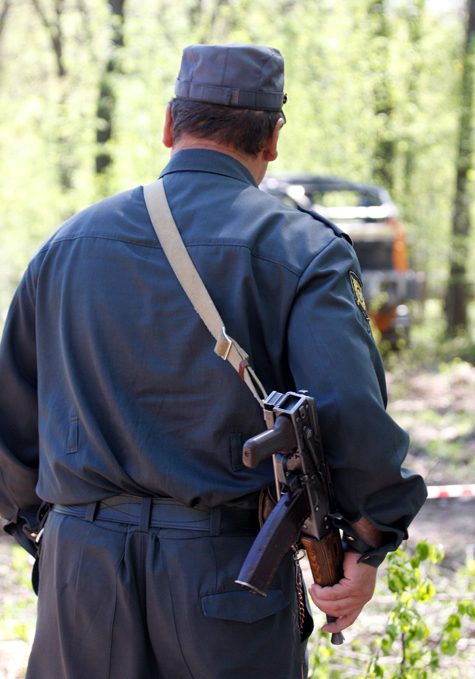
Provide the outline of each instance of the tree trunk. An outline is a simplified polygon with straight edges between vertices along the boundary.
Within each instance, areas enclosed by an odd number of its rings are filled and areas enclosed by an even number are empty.
[[[466,266],[468,251],[468,237],[470,229],[470,196],[468,190],[468,175],[472,165],[472,145],[473,86],[474,70],[475,35],[475,0],[468,0],[467,5],[468,15],[464,51],[459,129],[456,187],[453,212],[450,263],[450,271],[445,306],[447,325],[447,335],[454,336],[458,330],[465,330],[467,323],[467,307],[469,296],[469,291],[466,276]]]
[[[0,13],[0,36],[1,36],[5,27],[6,23],[7,15],[11,4],[11,0],[4,0],[1,6]]]
[[[65,7],[64,0],[53,0],[53,18],[49,18],[45,4],[38,0],[32,0],[32,4],[48,34],[55,58],[57,75],[60,86],[61,95],[59,102],[59,108],[61,112],[66,108],[68,95],[67,70],[64,60],[64,37],[61,24]],[[72,151],[73,142],[71,138],[60,133],[55,140],[59,153],[58,165],[59,179],[62,189],[66,194],[72,187],[72,177],[75,165],[75,160]]]
[[[389,44],[390,32],[385,10],[385,0],[370,0],[368,8],[369,15],[372,26],[375,67],[374,68],[376,76],[373,89],[375,117],[377,121],[378,131],[374,153],[374,164],[373,175],[375,182],[382,184],[389,189],[393,188],[394,178],[395,141],[391,125],[393,113],[393,105],[392,88],[389,61]]]
[[[406,87],[407,99],[409,103],[419,107],[419,101],[420,78],[422,70],[420,56],[420,44],[422,37],[422,29],[423,17],[425,10],[425,0],[413,0],[412,5],[407,8],[405,19],[408,28],[409,42],[413,54],[420,58],[413,58],[413,62],[407,76]],[[411,135],[407,140],[407,148],[405,153],[404,182],[405,195],[412,198],[413,189],[412,185],[414,162],[416,158],[418,150],[417,136]],[[410,114],[406,114],[405,125],[409,126],[410,122]]]
[[[108,3],[112,12],[113,24],[113,34],[110,55],[99,85],[100,89],[97,110],[98,125],[96,138],[98,146],[98,151],[96,155],[96,174],[104,174],[113,161],[106,145],[112,137],[113,116],[115,105],[115,96],[113,84],[113,77],[118,71],[117,49],[123,46],[124,0],[109,0]]]
[[[190,8],[188,12],[190,27],[193,32],[195,41],[200,44],[207,44],[217,37],[213,34],[220,12],[220,8],[224,5],[230,5],[229,0],[213,0],[212,4],[204,2],[203,0],[196,0]]]
[[[49,34],[52,47],[55,55],[58,77],[63,78],[66,74],[66,70],[63,59],[63,39],[61,27],[61,18],[64,8],[64,4],[63,0],[55,0],[54,6],[54,10],[56,17],[54,21],[48,19],[46,11],[39,0],[32,0],[32,3],[38,14],[45,28]]]

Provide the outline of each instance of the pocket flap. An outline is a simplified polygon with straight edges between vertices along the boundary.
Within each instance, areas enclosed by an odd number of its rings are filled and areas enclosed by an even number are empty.
[[[280,590],[270,590],[265,597],[253,593],[245,590],[238,590],[206,595],[201,597],[201,601],[204,614],[209,617],[248,623],[254,622],[272,615],[285,608],[289,604]]]

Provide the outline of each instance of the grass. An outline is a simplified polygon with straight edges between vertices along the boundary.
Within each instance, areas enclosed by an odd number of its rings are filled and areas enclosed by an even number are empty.
[[[0,576],[2,585],[0,589],[0,602],[1,606],[0,625],[0,679],[23,679],[28,655],[33,638],[36,620],[36,599],[30,583],[32,563],[32,558],[19,546],[6,539],[0,541]]]
[[[385,356],[389,396],[389,412],[398,423],[411,433],[411,445],[408,458],[408,466],[414,465],[424,476],[429,483],[475,481],[475,303],[470,308],[472,323],[468,331],[450,339],[444,337],[445,327],[440,301],[428,300],[425,306],[422,322],[411,329],[409,346]]]

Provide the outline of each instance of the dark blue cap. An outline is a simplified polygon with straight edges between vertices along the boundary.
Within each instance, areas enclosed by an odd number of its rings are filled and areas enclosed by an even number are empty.
[[[236,43],[220,45],[194,45],[184,48],[180,71],[175,84],[175,96],[181,98],[233,107],[269,111],[280,111],[286,99],[283,91],[284,83],[284,61],[280,52],[272,47]]]

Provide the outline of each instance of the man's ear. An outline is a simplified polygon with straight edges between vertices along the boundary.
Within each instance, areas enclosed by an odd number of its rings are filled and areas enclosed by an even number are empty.
[[[166,148],[172,148],[173,144],[173,122],[170,104],[167,104],[165,111],[165,120],[162,138],[162,142]]]
[[[277,147],[279,134],[281,128],[285,122],[284,118],[279,118],[269,139],[263,151],[263,159],[268,162],[274,161],[278,155]]]

